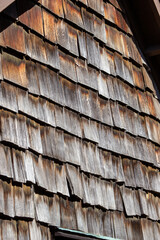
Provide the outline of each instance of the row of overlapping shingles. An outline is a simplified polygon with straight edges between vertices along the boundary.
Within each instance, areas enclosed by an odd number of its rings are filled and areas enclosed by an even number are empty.
[[[143,239],[148,239],[148,237],[152,237],[156,239],[159,235],[159,225],[157,221],[159,218],[159,198],[154,196],[152,193],[147,193],[142,190],[133,190],[129,188],[121,187],[111,181],[102,180],[94,176],[87,177],[84,173],[80,174],[76,167],[67,164],[67,175],[70,187],[70,195],[68,191],[65,166],[61,166],[50,160],[39,158],[33,155],[29,152],[24,153],[13,150],[13,165],[14,185],[10,182],[0,180],[1,198],[1,207],[0,211],[4,214],[5,218],[26,219],[29,223],[20,221],[17,225],[18,229],[22,227],[21,233],[24,238],[28,227],[28,232],[35,231],[34,235],[30,236],[32,240],[39,236],[36,224],[31,221],[35,219],[41,223],[49,224],[51,226],[60,226],[66,228],[77,229],[83,231],[92,233],[118,237],[124,239],[131,239],[138,235]],[[3,239],[7,239],[8,235],[15,231],[15,221],[2,220],[1,225],[1,229],[3,233]],[[28,181],[32,183],[36,183],[39,187],[37,188],[33,186],[23,184],[18,186],[16,181],[23,182]],[[8,161],[10,158],[9,154],[10,149],[5,146]],[[134,215],[143,217],[142,219],[132,218]],[[83,202],[87,206],[82,206],[82,202],[77,200],[83,198]],[[124,218],[124,208],[129,218]],[[1,155],[5,161],[4,154],[1,147]],[[62,193],[62,195],[53,195],[50,193]],[[121,175],[118,180],[120,182],[123,180]],[[22,155],[26,156],[24,161],[22,161]],[[143,218],[148,216],[152,221]],[[129,173],[129,181],[132,180]],[[71,196],[71,199],[63,196]],[[77,199],[72,197],[77,195]],[[8,228],[12,229],[8,233]],[[40,191],[41,186],[44,190]],[[23,167],[17,167],[18,164]],[[83,182],[81,186],[80,180]],[[44,227],[43,231],[47,231]],[[34,159],[32,163],[31,158]],[[10,167],[12,165],[10,160]]]
[[[159,105],[152,82],[142,64],[142,60],[131,38],[131,33],[120,12],[110,4],[102,1],[88,1],[88,8],[79,6],[70,1],[61,1],[40,1],[49,11],[36,5],[19,17],[19,25],[10,23],[5,16],[7,28],[1,34],[0,42],[3,47],[1,78],[7,80],[1,82],[1,106],[8,110],[1,110],[1,140],[5,145],[12,144],[12,149],[1,145],[2,163],[1,175],[13,180],[15,186],[8,182],[1,181],[1,190],[4,194],[3,202],[1,211],[5,216],[32,219],[52,225],[81,230],[87,232],[126,239],[134,239],[133,232],[142,239],[156,239],[159,234],[159,226],[156,221],[160,218],[159,207],[159,171],[158,167],[159,157]],[[129,217],[137,216],[148,217],[156,222],[135,218],[126,219],[123,212]],[[98,206],[98,208],[84,208],[78,200],[89,206]],[[103,6],[105,6],[105,12],[106,23],[101,18],[103,14]],[[57,196],[60,194],[69,197],[69,201]],[[32,184],[32,188],[25,186],[26,181]],[[34,32],[25,31],[27,25]],[[50,42],[41,40],[43,35]],[[58,43],[58,47],[52,44],[51,42]],[[55,163],[52,159],[57,159],[59,163]],[[99,209],[112,210],[104,212]],[[86,5],[87,1],[79,1]],[[16,52],[10,51],[10,48],[16,50]],[[69,163],[61,165],[62,161]],[[19,186],[15,182],[24,184]],[[17,42],[13,41],[16,35]],[[114,155],[123,155],[118,157]],[[119,53],[123,54],[124,58]]]

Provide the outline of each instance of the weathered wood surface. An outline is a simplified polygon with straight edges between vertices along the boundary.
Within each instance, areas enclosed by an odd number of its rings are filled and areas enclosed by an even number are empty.
[[[151,73],[142,58],[120,2],[115,0],[56,0],[24,1],[18,0],[17,3],[0,15],[1,28],[0,33],[0,188],[0,239],[7,240],[14,239],[19,240],[52,239],[51,232],[54,226],[82,231],[88,233],[129,240],[154,240],[160,239],[160,107],[157,90]]]

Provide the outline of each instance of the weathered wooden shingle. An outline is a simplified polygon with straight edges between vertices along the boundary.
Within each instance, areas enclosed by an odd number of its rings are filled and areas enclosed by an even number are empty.
[[[85,31],[86,31],[92,34],[94,33],[94,21],[93,23],[94,16],[93,14],[89,12],[84,8],[81,9],[82,13],[82,17],[84,25],[84,27]]]
[[[18,120],[17,115],[16,115],[12,113],[7,111],[1,110],[0,114],[1,120],[1,140],[7,142],[9,142],[16,145],[24,146],[22,142],[20,142],[25,135],[25,137],[27,136],[26,127],[24,130],[23,135],[20,136],[21,138],[21,140],[17,134],[21,132],[22,135],[21,128],[22,130],[24,126],[22,126],[20,128],[20,122]],[[27,138],[24,138],[24,142],[28,141],[27,140]],[[21,124],[23,125],[23,123]],[[25,122],[24,123],[25,125]],[[25,146],[26,148],[26,145]]]
[[[26,88],[28,87],[28,80],[26,76],[26,70],[25,61],[16,57],[13,56],[6,53],[3,53],[2,58],[2,70],[4,78],[5,79],[10,81],[16,84]]]
[[[125,79],[124,65],[122,56],[116,53],[114,55],[115,68],[116,70],[116,75],[124,79]]]
[[[103,212],[100,210],[96,208],[94,209],[89,208],[88,211],[88,216],[87,214],[88,220],[88,226],[89,232],[93,232],[93,234],[97,235],[101,235],[103,232],[103,223],[102,218]]]
[[[81,169],[87,172],[98,175],[99,177],[101,174],[101,170],[99,154],[99,150],[97,146],[94,143],[86,142],[83,141],[82,148],[82,154]]]
[[[0,171],[0,175],[3,176],[10,178],[13,178],[13,168],[11,156],[11,152],[10,148],[3,145],[0,145],[0,152],[1,156],[0,161],[1,167]]]
[[[151,190],[154,192],[159,192],[160,187],[159,183],[160,181],[160,175],[158,170],[150,167],[148,167],[148,178],[150,187],[150,191]],[[156,184],[157,183],[159,184]]]
[[[41,0],[43,6],[45,7],[58,16],[62,18],[64,17],[63,8],[63,0],[55,0],[54,3],[52,1],[48,0]]]
[[[58,19],[57,22],[56,26],[57,30],[57,43],[61,46],[69,51],[70,47],[70,45],[68,33],[68,27],[67,23],[60,19]]]
[[[117,19],[116,11],[115,7],[112,5],[108,3],[104,3],[104,18],[109,21],[113,23],[116,23],[116,17]]]
[[[139,194],[140,203],[141,213],[143,215],[148,216],[148,207],[146,193],[144,191],[140,190],[138,190]]]
[[[122,164],[122,160],[121,157],[112,156],[112,164],[114,173],[116,177],[116,182],[123,183],[121,182],[125,182],[125,178]]]
[[[21,22],[30,28],[34,30],[40,34],[43,35],[43,26],[42,15],[42,11],[40,6],[36,5],[32,2],[31,1],[29,2],[25,0],[23,3],[19,0],[18,0],[17,5],[17,10],[19,18],[20,23]],[[36,23],[38,22],[39,24]]]
[[[99,97],[98,102],[99,100],[100,110],[100,121],[105,124],[112,126],[113,126],[113,121],[112,112],[110,104],[110,103],[109,99],[107,102],[105,99]]]
[[[58,75],[53,71],[52,71],[41,65],[38,65],[37,70],[37,75],[39,80],[40,92],[41,95],[50,99],[51,100],[63,105],[64,103],[64,95],[62,87],[62,84],[60,80]]]
[[[29,145],[30,147],[29,139],[29,135],[27,129],[27,121],[26,117],[20,114],[18,114],[17,117],[17,130],[18,144],[20,147],[24,149],[28,149]]]
[[[15,215],[16,217],[20,217],[32,219],[35,217],[34,208],[34,201],[33,192],[33,188],[29,187],[30,186],[23,185],[22,187],[16,186],[14,188],[15,206]]]
[[[2,81],[0,85],[0,93],[1,103],[0,103],[2,107],[6,108],[12,111],[18,112],[17,99],[17,89],[16,87],[12,85],[7,83],[7,82]]]
[[[78,43],[78,39],[77,30],[69,25],[68,24],[68,28],[69,42],[70,46],[69,51],[74,55],[77,57],[79,57]]]
[[[57,47],[54,46],[49,44],[50,43],[45,42],[40,38],[33,34],[28,34],[26,38],[26,43],[27,55],[32,58],[38,61],[48,65],[54,68],[59,70],[60,69],[59,62],[59,57]]]
[[[81,161],[81,140],[68,134],[64,134],[64,146],[65,156],[64,158],[66,162],[72,163],[78,165],[80,165]]]
[[[23,221],[19,220],[17,223],[18,238],[18,240],[22,240],[22,239],[26,240],[30,240],[29,234],[28,233],[29,231],[28,222]]]
[[[100,106],[97,92],[91,91],[90,90],[89,99],[91,110],[91,117],[96,120],[99,121],[101,119],[100,116]]]
[[[30,239],[32,240],[36,237],[40,239],[41,239],[41,235],[39,223],[35,223],[37,222],[34,220],[28,223],[29,227],[29,231]]]
[[[56,182],[57,192],[60,193],[65,196],[70,196],[67,183],[67,176],[66,169],[65,165],[61,165],[57,164],[55,166],[55,176]]]
[[[132,85],[134,85],[133,76],[132,68],[132,64],[128,61],[123,59],[123,64],[125,77],[124,78],[126,81]]]
[[[35,183],[35,175],[34,162],[34,158],[36,158],[36,156],[32,153],[28,151],[26,151],[25,154],[24,165],[24,169],[25,173],[26,181],[27,182]]]
[[[143,76],[141,70],[137,68],[137,67],[133,65],[133,77],[135,86],[139,87],[140,89],[144,89],[144,83]]]
[[[93,37],[88,34],[86,34],[87,50],[87,54],[88,56],[87,61],[88,59],[88,64],[99,69],[100,67],[100,53],[99,46],[98,42],[95,41]]]
[[[15,24],[11,24],[13,23],[11,21],[7,21],[6,23],[8,26],[3,32],[3,40],[5,44],[5,47],[8,47],[13,49],[21,53],[26,54],[25,41],[25,37],[24,29],[21,27]],[[15,36],[17,37],[17,41],[14,41]]]
[[[98,90],[98,84],[97,79],[99,75],[99,71],[89,66],[88,69],[89,78],[90,84],[90,88],[95,89],[93,90]]]
[[[1,236],[2,234],[2,239],[10,239],[17,240],[17,230],[16,221],[14,220],[3,220],[2,222],[1,229],[2,227],[2,231]]]
[[[109,98],[110,97],[108,88],[107,83],[107,75],[106,75],[102,73],[100,73],[98,77],[98,88],[99,94],[103,96],[104,97]]]
[[[49,199],[48,197],[44,195],[34,194],[35,201],[34,205],[35,204],[36,220],[41,222],[44,223],[50,223],[50,218]]]
[[[81,125],[81,121],[80,116],[76,113],[67,109],[64,109],[64,119],[65,125],[64,129],[68,132],[73,134],[79,137],[83,136],[82,135]]]
[[[114,126],[118,127],[122,129],[126,129],[126,124],[124,116],[125,108],[125,107],[120,105],[116,102],[110,101],[111,112],[112,114],[113,122]]]
[[[76,66],[77,78],[78,82],[89,87],[90,87],[91,84],[89,76],[88,67],[86,61],[80,60],[82,59],[77,59],[76,62]]]
[[[61,161],[65,161],[64,156],[64,135],[62,131],[60,130],[56,130],[55,128],[49,127],[41,127],[41,137],[42,141],[43,155],[46,156],[57,159]]]
[[[46,64],[55,69],[56,70],[60,70],[60,65],[59,52],[57,46],[52,45],[47,43],[48,42],[45,42],[46,56],[47,59]]]
[[[27,119],[27,124],[29,139],[29,145],[32,150],[38,152],[38,153],[42,153],[42,145],[40,133],[40,126],[39,124],[32,120]]]
[[[74,202],[72,202],[67,199],[67,200],[62,198],[61,196],[60,201],[60,206],[61,222],[61,226],[64,228],[76,229],[77,228],[76,217],[76,213],[75,209]]]
[[[89,179],[86,174],[82,173],[82,179],[83,193],[83,203],[85,204],[89,204],[91,201],[90,197],[91,199],[89,192]]]
[[[143,171],[142,167],[142,163],[141,163],[138,161],[134,160],[133,163],[133,169],[135,178],[136,186],[140,188],[144,188],[145,190],[145,183]]]
[[[78,95],[80,107],[80,111],[81,113],[90,117],[91,117],[91,108],[89,98],[90,93],[89,90],[81,86],[78,86]]]
[[[105,213],[104,211],[103,218],[103,232],[105,236],[113,237],[114,235],[114,231],[113,222],[112,213],[110,211],[106,211]]]
[[[141,225],[142,229],[143,237],[144,240],[147,239],[154,239],[153,230],[153,228],[152,221],[150,221],[146,219],[142,219],[141,221]]]
[[[14,181],[24,183],[26,182],[25,168],[24,164],[25,160],[25,156],[24,152],[13,149],[12,148],[12,153],[13,169]]]
[[[90,120],[91,121],[86,120],[88,121],[83,121],[83,123],[84,137],[85,138],[87,139],[87,137],[90,141],[98,143],[99,141],[98,129],[98,125],[96,121]]]
[[[47,11],[44,9],[42,10],[43,16],[44,30],[44,34],[45,38],[54,43],[58,42],[57,41],[57,35],[59,31],[57,33],[58,28],[57,30],[57,18],[55,17]]]
[[[148,117],[145,117],[146,126],[148,134],[149,139],[159,144],[160,143],[160,139],[159,138],[160,135],[159,130],[160,132],[159,124],[158,122]]]
[[[127,159],[123,159],[122,164],[123,164],[123,168],[125,180],[125,184],[126,186],[135,187],[135,176],[133,170],[133,164],[132,160]]]
[[[105,28],[105,24],[104,20],[101,19],[95,16],[94,19],[94,34],[95,38],[99,40],[104,43],[106,43],[106,39]]]
[[[86,40],[86,36],[84,32],[78,31],[78,41],[79,53],[80,57],[85,58],[83,59],[87,59],[87,49]]]
[[[81,14],[80,9],[79,7],[69,0],[63,0],[64,12],[65,18],[78,26],[82,28],[83,28],[83,23]]]
[[[81,199],[83,198],[83,193],[82,182],[81,175],[78,168],[72,165],[68,164],[67,165],[67,178],[69,182],[69,184],[71,191],[72,195],[74,195]]]
[[[67,77],[68,78],[75,82],[77,82],[76,67],[75,63],[74,58],[68,55],[63,53],[64,52],[60,52],[60,73]]]
[[[102,195],[105,194],[105,198],[103,199],[104,203],[104,207],[108,210],[116,210],[116,204],[115,200],[114,189],[113,182],[103,181],[102,190]]]
[[[64,116],[64,108],[58,105],[55,105],[55,118],[56,126],[62,129],[66,128],[65,127]]]
[[[103,150],[100,150],[100,160],[101,166],[100,164],[101,168],[101,175],[104,179],[108,179],[108,180],[110,179],[115,180],[116,178],[116,173],[114,171],[112,161],[112,157],[111,153]]]
[[[104,9],[103,0],[99,0],[99,1],[94,0],[92,1],[93,0],[88,0],[88,6],[92,9],[97,12],[101,15],[104,16]]]
[[[3,200],[2,199],[3,212],[2,212],[3,214],[12,218],[15,216],[14,200],[14,195],[13,188],[12,184],[4,181],[0,183],[2,183],[2,188],[3,188],[2,192],[2,196]]]
[[[99,59],[97,58],[98,63],[100,61],[100,65],[99,68],[106,73],[113,75],[115,75],[115,70],[114,57],[113,53],[105,48],[100,48],[100,60]]]
[[[122,199],[121,191],[120,190],[120,186],[116,184],[114,184],[114,193],[116,206],[116,210],[121,211],[119,212],[123,212],[124,211],[124,207]]]
[[[122,239],[126,239],[126,230],[125,223],[124,214],[119,212],[113,212],[113,223],[115,235],[116,238]]]
[[[33,159],[33,163],[35,176],[35,180],[38,186],[39,186],[45,189],[46,190],[50,189],[49,188],[48,183],[47,167],[47,163],[46,162],[50,160],[46,160],[41,156],[39,157],[35,155]]]
[[[35,95],[40,95],[39,82],[40,75],[39,77],[38,74],[38,65],[31,61],[26,61],[26,76],[28,83],[28,88],[29,92]],[[44,75],[40,76],[43,77],[43,76]]]
[[[136,140],[136,139],[130,135],[126,133],[124,136],[125,151],[125,155],[129,156],[130,157],[135,158],[135,153],[136,155],[135,150],[135,146],[134,148]]]
[[[39,98],[38,101],[38,118],[39,120],[44,122],[52,126],[56,126],[55,119],[55,104],[52,103],[42,98]]]
[[[134,216],[136,215],[134,203],[134,195],[133,197],[134,191],[133,193],[132,189],[126,188],[123,186],[121,189],[122,197],[125,209],[127,216]]]
[[[65,101],[65,105],[70,108],[76,111],[79,111],[79,100],[77,92],[77,86],[76,84],[69,81],[63,78],[59,79],[61,80],[62,86],[64,93]]]
[[[81,202],[75,202],[76,214],[77,225],[77,229],[80,231],[88,232],[87,217],[87,208],[83,208],[85,207],[82,208],[82,204]]]

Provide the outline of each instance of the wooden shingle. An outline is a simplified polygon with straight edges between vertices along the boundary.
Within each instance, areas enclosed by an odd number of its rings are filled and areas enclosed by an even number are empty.
[[[81,28],[83,28],[83,23],[81,14],[80,9],[77,5],[73,4],[70,0],[63,0],[64,12],[65,18],[70,21],[72,22]]]
[[[2,234],[1,232],[2,236],[2,239],[10,239],[17,240],[17,232],[16,221],[14,220],[3,220],[2,223],[1,227],[2,229]]]
[[[85,58],[83,59],[87,59],[87,49],[86,40],[86,36],[84,32],[78,31],[78,44],[80,57]]]
[[[58,16],[62,18],[64,17],[63,7],[62,3],[63,5],[63,0],[55,0],[54,3],[54,5],[52,1],[48,0],[41,0],[43,6],[45,7]]]
[[[78,168],[72,165],[68,164],[67,165],[67,178],[69,182],[70,187],[72,195],[74,195],[81,199],[83,198],[83,193],[82,182],[81,175]]]
[[[89,12],[84,8],[81,9],[82,13],[82,17],[84,25],[84,27],[85,31],[86,31],[92,34],[94,33],[94,21],[93,23],[94,16],[93,14]]]
[[[13,178],[13,168],[11,156],[11,152],[10,148],[3,145],[0,145],[0,152],[1,156],[0,161],[1,167],[0,171],[0,175],[3,176],[10,178]]]
[[[53,15],[49,13],[44,9],[42,10],[43,16],[44,30],[44,34],[45,38],[54,43],[58,42],[57,41],[57,18],[53,16]]]
[[[69,201],[68,199],[63,199],[61,196],[60,201],[60,206],[61,222],[61,226],[64,228],[76,229],[77,228],[76,215],[75,209],[74,202]]]
[[[88,6],[92,9],[97,12],[101,15],[104,16],[104,7],[103,2],[104,1],[100,0],[98,2],[95,0],[91,1],[93,0],[88,0]]]
[[[30,28],[42,35],[44,34],[43,31],[43,27],[42,14],[41,7],[37,5],[36,5],[32,2],[24,1],[23,4],[18,0],[17,5],[17,10],[19,17],[19,21],[21,22]],[[36,23],[38,22],[39,24]]]
[[[2,70],[4,78],[5,79],[23,87],[27,88],[28,86],[28,80],[26,76],[26,70],[25,61],[16,57],[13,56],[6,53],[3,53],[2,58]]]

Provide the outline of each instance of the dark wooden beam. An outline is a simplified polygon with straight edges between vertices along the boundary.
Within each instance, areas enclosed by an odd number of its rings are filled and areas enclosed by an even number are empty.
[[[149,0],[149,3],[154,15],[155,19],[157,23],[157,24],[159,27],[160,29],[160,1],[158,0]]]
[[[147,56],[155,56],[160,55],[160,45],[155,45],[157,46],[151,46],[146,49],[145,52]]]
[[[153,0],[156,7],[157,11],[160,17],[160,1],[158,0]]]
[[[6,9],[9,5],[13,3],[15,0],[0,0],[0,12],[1,12]]]

